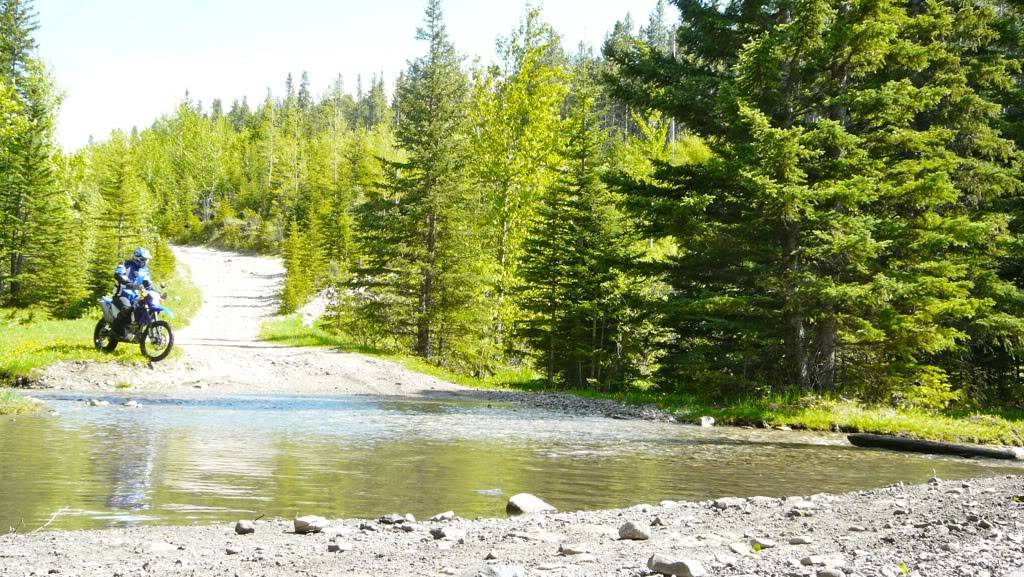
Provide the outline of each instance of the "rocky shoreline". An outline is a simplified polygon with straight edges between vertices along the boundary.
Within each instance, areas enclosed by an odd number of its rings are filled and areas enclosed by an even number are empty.
[[[323,577],[362,576],[448,575],[470,577],[581,576],[638,577],[658,574],[654,570],[712,577],[900,577],[1024,577],[1024,477],[1011,476],[963,481],[934,481],[920,486],[897,486],[840,495],[825,494],[784,498],[729,498],[696,502],[665,502],[615,510],[539,513],[504,519],[464,520],[449,514],[418,522],[403,515],[388,515],[376,520],[315,520],[317,532],[297,533],[295,520],[259,520],[237,532],[235,523],[193,527],[156,526],[84,531],[48,531],[0,536],[0,575],[74,575],[78,576],[221,575],[232,577],[303,575]]]
[[[457,391],[433,391],[426,393],[427,397],[436,399],[480,401],[499,403],[512,403],[539,409],[562,412],[573,416],[590,416],[629,420],[641,420],[665,422],[680,422],[676,416],[653,405],[629,405],[616,400],[585,397],[565,393],[504,390],[464,389]],[[698,418],[693,424],[699,424]]]

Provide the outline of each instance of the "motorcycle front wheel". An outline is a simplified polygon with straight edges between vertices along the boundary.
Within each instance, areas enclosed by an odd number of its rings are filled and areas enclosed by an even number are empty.
[[[112,325],[104,318],[101,318],[97,323],[94,332],[94,345],[98,350],[102,350],[106,352],[112,352],[117,348],[118,340],[114,337]]]
[[[165,321],[159,320],[149,324],[143,332],[140,343],[141,353],[152,362],[157,362],[166,358],[170,353],[173,347],[174,341],[173,331],[169,323]]]

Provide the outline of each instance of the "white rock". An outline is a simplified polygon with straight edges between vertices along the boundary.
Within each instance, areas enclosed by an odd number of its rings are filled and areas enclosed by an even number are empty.
[[[448,511],[434,515],[427,520],[434,522],[449,521],[455,519],[455,513],[452,511]]]
[[[176,546],[165,542],[149,542],[144,548],[145,552],[153,554],[167,553],[178,550]]]
[[[250,520],[239,520],[235,526],[235,532],[240,535],[251,534],[255,532],[255,523]]]
[[[303,534],[312,533],[318,533],[329,527],[329,523],[327,519],[323,517],[312,515],[295,518],[294,523],[294,529],[295,533]]]
[[[727,497],[714,500],[713,505],[716,508],[722,510],[735,507],[736,508],[741,507],[746,503],[746,499],[738,497]]]
[[[471,569],[461,574],[461,577],[526,577],[526,572],[522,567],[506,565],[485,565],[478,568]]]
[[[554,512],[558,510],[532,494],[525,493],[522,493],[511,496],[506,506],[506,513],[514,516],[517,515],[547,512]]]
[[[459,541],[464,539],[466,535],[466,531],[450,527],[437,527],[430,530],[430,533],[434,539],[450,541]]]
[[[570,556],[579,555],[592,552],[592,546],[582,543],[565,543],[560,546],[558,551],[560,555]]]
[[[716,422],[714,418],[709,416],[701,416],[700,419],[700,426],[706,428],[710,427],[714,427]]]
[[[328,552],[336,552],[334,553],[350,551],[354,549],[354,545],[350,542],[346,541],[334,541],[336,542],[329,543],[327,548]]]
[[[723,553],[715,553],[715,561],[725,566],[731,567],[736,565],[738,561],[737,558]]]
[[[625,540],[646,540],[650,538],[650,535],[642,528],[632,522],[626,522],[618,529],[619,538]]]
[[[537,530],[535,531],[514,531],[508,534],[509,536],[522,539],[528,541],[533,541],[549,543],[556,543],[562,540],[564,538],[557,534],[550,532]]]
[[[744,543],[737,542],[729,544],[729,549],[735,553],[739,555],[747,555],[751,554],[752,550],[748,544]]]
[[[805,536],[797,536],[790,539],[789,542],[790,545],[806,545],[813,544],[813,539],[809,537]]]
[[[656,553],[648,560],[647,566],[651,570],[664,575],[670,575],[678,577],[703,577],[706,573],[705,569],[699,561],[690,559],[679,559]]]

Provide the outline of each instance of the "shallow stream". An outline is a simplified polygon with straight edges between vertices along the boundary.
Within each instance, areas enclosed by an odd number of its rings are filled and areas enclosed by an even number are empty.
[[[240,396],[218,398],[105,396],[111,406],[90,408],[80,395],[39,395],[56,413],[0,419],[0,530],[30,531],[50,521],[49,528],[89,528],[147,523],[179,524],[221,522],[264,515],[269,517],[317,514],[329,517],[374,517],[391,512],[412,513],[420,518],[451,509],[465,517],[501,516],[508,496],[523,491],[536,494],[562,510],[610,508],[658,501],[756,495],[781,496],[873,488],[899,481],[918,483],[932,476],[950,479],[1023,472],[1024,468],[1003,462],[919,456],[853,448],[839,435],[715,428],[578,416],[518,406],[476,402],[368,397]],[[122,406],[129,398],[140,402],[138,409]]]

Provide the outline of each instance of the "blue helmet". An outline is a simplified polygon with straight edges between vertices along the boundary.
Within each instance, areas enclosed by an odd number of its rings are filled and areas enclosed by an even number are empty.
[[[133,254],[132,259],[135,264],[140,267],[146,267],[149,261],[152,257],[150,252],[144,248],[140,247],[135,250]]]

